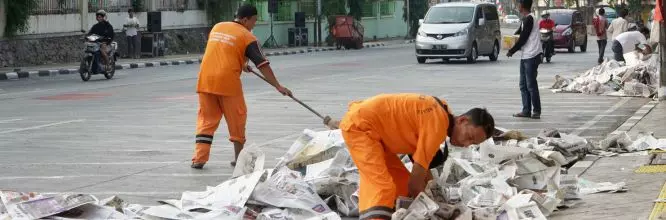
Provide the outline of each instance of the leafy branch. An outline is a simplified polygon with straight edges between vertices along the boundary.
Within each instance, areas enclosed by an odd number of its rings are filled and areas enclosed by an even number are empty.
[[[29,27],[29,18],[32,13],[37,7],[37,0],[2,0],[5,1],[6,11],[6,19],[5,36],[9,37],[13,37],[20,32],[24,32],[28,31]]]

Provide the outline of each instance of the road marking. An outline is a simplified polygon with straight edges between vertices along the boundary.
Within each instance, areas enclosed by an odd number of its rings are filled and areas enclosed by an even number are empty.
[[[84,119],[80,119],[78,120],[74,120],[64,121],[53,123],[36,126],[24,128],[8,130],[4,131],[0,131],[0,134],[4,134],[18,132],[30,130],[33,130],[48,127],[59,125],[72,123],[77,122],[82,122],[86,120]]]
[[[6,120],[0,120],[0,123],[5,123],[19,121],[24,119],[8,119]]]
[[[601,120],[604,116],[596,115],[595,117],[576,129],[571,133],[574,135],[579,135],[584,131],[588,129],[593,125]],[[602,113],[603,114],[609,114],[613,112],[622,106],[626,103],[632,98],[628,97],[624,97],[618,102]]]
[[[61,179],[84,178],[98,178],[115,177],[125,175],[125,174],[110,175],[108,174],[92,174],[90,175],[79,175],[47,176],[6,176],[0,177],[0,181],[5,180],[16,180],[39,179]],[[230,174],[224,174],[208,173],[210,174],[203,173],[199,174],[193,173],[167,173],[163,174],[157,173],[140,173],[132,176],[153,177],[227,177],[232,175]]]

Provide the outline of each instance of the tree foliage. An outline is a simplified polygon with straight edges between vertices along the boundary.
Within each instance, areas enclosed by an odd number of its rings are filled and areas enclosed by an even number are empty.
[[[37,0],[2,0],[5,2],[6,10],[6,19],[5,36],[12,37],[21,32],[26,32],[29,28],[29,18],[32,13],[37,7]]]
[[[419,19],[423,19],[428,9],[428,0],[409,0],[409,20],[407,14],[407,8],[403,6],[403,20],[407,22],[409,26],[409,37],[415,37],[418,31],[419,25]]]

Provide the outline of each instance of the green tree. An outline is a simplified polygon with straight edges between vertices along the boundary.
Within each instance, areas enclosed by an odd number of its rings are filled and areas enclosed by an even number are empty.
[[[428,9],[428,0],[409,0],[409,19],[407,16],[407,8],[403,6],[403,20],[407,22],[409,27],[409,37],[415,37],[418,31],[419,25],[419,19],[423,19]]]
[[[21,32],[26,32],[29,28],[29,18],[32,13],[37,7],[37,0],[4,0],[6,7],[6,19],[5,36],[12,37]]]

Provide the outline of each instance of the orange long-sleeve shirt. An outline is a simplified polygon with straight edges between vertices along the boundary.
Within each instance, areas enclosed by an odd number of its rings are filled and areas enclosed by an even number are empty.
[[[433,97],[419,94],[404,93],[400,94],[381,94],[363,101],[351,102],[348,113],[343,118],[340,128],[347,131],[353,125],[367,129],[371,137],[382,142],[385,149],[396,154],[413,154],[414,161],[427,169],[432,159],[447,136],[449,127],[449,116]],[[441,103],[446,105],[446,101]]]

